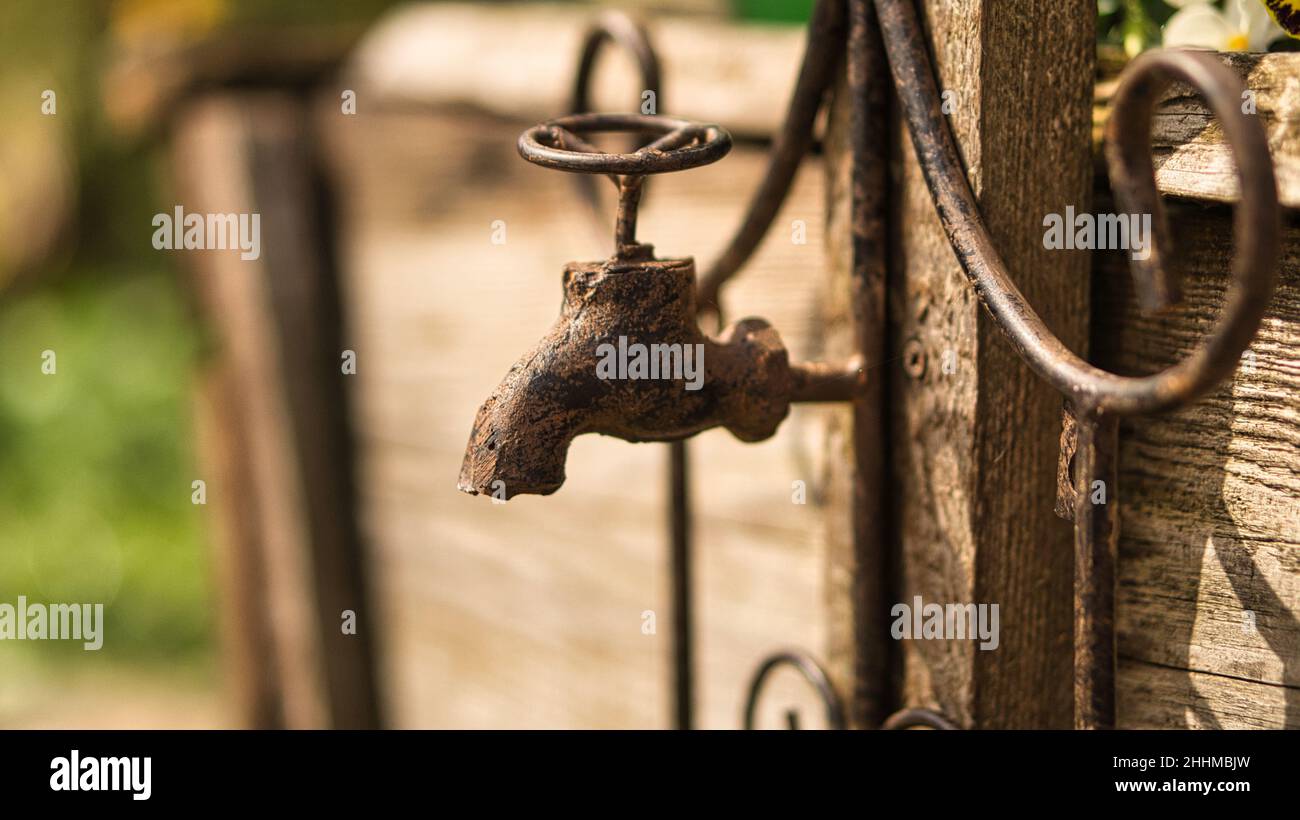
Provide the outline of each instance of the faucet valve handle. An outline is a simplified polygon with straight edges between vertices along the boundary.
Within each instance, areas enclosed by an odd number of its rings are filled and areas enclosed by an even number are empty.
[[[637,209],[645,176],[690,169],[715,162],[730,152],[732,143],[729,133],[719,125],[698,123],[658,115],[589,113],[562,117],[534,126],[523,133],[518,142],[519,153],[525,160],[547,168],[582,173],[607,175],[620,190],[616,227],[616,257],[627,258],[644,255],[645,251],[635,240]],[[633,132],[659,134],[658,138],[632,153],[605,153],[581,137],[592,132]]]
[[[598,113],[586,113],[557,118],[530,128],[521,135],[518,144],[519,153],[526,160],[551,169],[585,173],[639,176],[685,170],[716,162],[730,151],[732,143],[729,133],[719,125],[699,123],[657,115]],[[659,138],[632,153],[606,153],[582,139],[581,135],[595,132],[634,132],[660,134]]]

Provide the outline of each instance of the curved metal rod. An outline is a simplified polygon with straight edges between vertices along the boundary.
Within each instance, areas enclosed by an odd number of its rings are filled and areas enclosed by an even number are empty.
[[[584,36],[570,103],[570,114],[586,113],[590,108],[590,84],[598,54],[606,43],[614,43],[629,52],[637,61],[641,74],[643,91],[651,91],[655,96],[655,112],[662,110],[661,69],[659,59],[646,29],[635,19],[622,11],[606,10],[597,17]],[[580,197],[587,203],[597,237],[602,237],[606,229],[606,216],[602,213],[600,199],[594,180],[584,175],[573,179]],[[617,187],[622,188],[620,181],[611,177]],[[596,150],[586,146],[580,150]]]
[[[763,661],[751,681],[745,707],[743,727],[747,730],[754,728],[758,700],[763,685],[772,672],[782,666],[791,666],[798,670],[817,692],[823,702],[828,727],[832,729],[842,729],[846,727],[843,707],[825,672],[813,658],[799,650],[788,650],[773,654]],[[792,728],[796,728],[792,715]]]
[[[918,727],[926,727],[938,730],[958,730],[959,726],[940,713],[929,709],[918,708],[900,710],[887,718],[881,726],[881,730],[903,730]]]
[[[581,113],[590,110],[590,81],[597,56],[605,43],[612,42],[630,52],[637,61],[641,72],[644,90],[653,91],[656,96],[656,111],[661,109],[660,83],[661,77],[660,63],[645,28],[637,21],[624,12],[613,10],[606,10],[597,17],[584,37],[578,68],[574,82],[570,108],[573,113]]]
[[[763,181],[755,192],[747,212],[727,248],[701,278],[698,303],[701,310],[718,311],[718,298],[721,287],[748,261],[766,233],[787,196],[801,161],[811,147],[814,122],[844,52],[845,30],[845,0],[819,0],[811,18],[803,59],[784,123],[773,144]]]
[[[1210,55],[1184,51],[1151,51],[1134,60],[1122,77],[1107,130],[1107,151],[1113,186],[1122,207],[1152,214],[1155,233],[1151,258],[1135,272],[1137,287],[1149,306],[1162,306],[1173,296],[1172,277],[1162,268],[1162,244],[1168,234],[1150,156],[1150,120],[1158,96],[1173,80],[1185,81],[1205,96],[1233,150],[1242,194],[1235,211],[1233,279],[1220,322],[1205,343],[1183,361],[1159,373],[1144,377],[1123,377],[1095,367],[1070,351],[1047,327],[1017,289],[986,231],[947,123],[940,109],[940,98],[912,0],[875,0],[892,74],[919,162],[946,234],[979,299],[1030,368],[1071,400],[1080,413],[1129,415],[1169,410],[1204,394],[1232,370],[1257,329],[1273,289],[1278,252],[1280,219],[1275,183],[1265,135],[1257,120],[1240,113],[1241,82]]]

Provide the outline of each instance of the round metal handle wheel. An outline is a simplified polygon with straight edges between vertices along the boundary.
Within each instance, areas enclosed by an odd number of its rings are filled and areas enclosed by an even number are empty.
[[[540,124],[524,132],[518,142],[519,153],[524,159],[547,168],[582,173],[639,176],[680,171],[713,163],[725,156],[732,147],[731,136],[721,126],[694,122],[656,115],[595,113],[566,116]],[[657,139],[632,153],[605,153],[585,141],[581,135],[597,132],[644,132],[662,134]]]

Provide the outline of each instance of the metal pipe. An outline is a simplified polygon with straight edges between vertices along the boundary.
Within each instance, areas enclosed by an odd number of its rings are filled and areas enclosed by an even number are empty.
[[[686,441],[670,442],[669,500],[671,539],[670,569],[673,629],[673,659],[672,678],[673,704],[675,725],[678,730],[690,730],[694,724],[694,659],[691,548],[691,510],[689,500],[689,488],[688,455]]]
[[[883,371],[867,379],[866,366],[884,362],[886,345],[887,209],[888,99],[883,48],[877,23],[867,0],[850,0],[847,69],[847,91],[850,102],[848,137],[851,155],[850,196],[851,265],[850,298],[855,356],[860,364],[860,390],[853,396],[852,545],[852,600],[854,652],[849,707],[850,725],[863,728],[879,725],[892,706],[891,657],[896,648],[888,633],[889,611],[893,596],[894,566],[889,536],[889,517],[893,507],[883,497],[888,467],[887,408]]]
[[[846,365],[818,362],[790,363],[790,373],[792,384],[791,402],[830,402],[851,401],[865,392],[867,384],[867,377],[860,357],[855,357]]]
[[[630,53],[637,62],[641,74],[642,92],[648,91],[654,94],[656,107],[653,113],[663,110],[663,99],[660,62],[648,33],[642,24],[622,11],[612,9],[601,12],[584,36],[577,71],[574,78],[569,111],[573,114],[591,111],[590,86],[598,54],[607,43],[615,44]],[[594,180],[582,174],[573,178],[580,197],[586,202],[595,228],[595,235],[603,241],[606,228],[606,220]],[[593,147],[578,150],[596,151]]]

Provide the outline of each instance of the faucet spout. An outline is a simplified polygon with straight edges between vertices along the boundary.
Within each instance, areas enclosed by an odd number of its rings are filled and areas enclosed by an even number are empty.
[[[647,245],[643,252],[590,263],[570,263],[563,274],[564,299],[559,319],[547,336],[515,363],[477,413],[457,483],[461,491],[507,499],[520,494],[551,494],[564,483],[566,454],[573,438],[584,433],[599,433],[635,442],[677,440],[720,425],[745,442],[769,438],[788,412],[793,386],[788,354],[776,331],[761,319],[744,319],[728,327],[715,340],[703,334],[695,320],[695,273],[693,259],[654,260]]]

